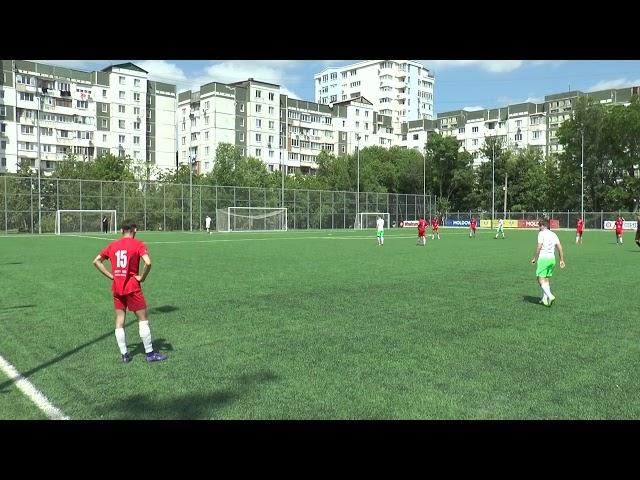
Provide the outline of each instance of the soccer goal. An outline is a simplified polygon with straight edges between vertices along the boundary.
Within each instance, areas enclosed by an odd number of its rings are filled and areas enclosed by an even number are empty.
[[[103,220],[106,216],[108,223],[108,233],[117,233],[117,215],[116,210],[57,210],[55,221],[55,235],[72,233],[76,234],[83,233],[99,233],[103,232]]]
[[[357,214],[354,228],[359,229],[376,228],[377,224],[376,223],[379,215],[384,221],[385,228],[390,228],[390,217],[389,213],[373,212],[361,212]]]
[[[217,209],[216,214],[216,229],[221,232],[242,231],[287,231],[287,208],[245,207],[229,207],[225,209]]]

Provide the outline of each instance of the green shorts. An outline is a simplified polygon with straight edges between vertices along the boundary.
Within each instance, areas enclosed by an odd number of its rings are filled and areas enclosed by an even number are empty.
[[[384,233],[384,231],[383,230],[379,230],[378,232],[377,230],[377,237],[383,237]]]
[[[553,276],[553,273],[556,262],[555,257],[553,258],[539,258],[537,262],[536,275],[538,277],[542,277],[544,278]]]

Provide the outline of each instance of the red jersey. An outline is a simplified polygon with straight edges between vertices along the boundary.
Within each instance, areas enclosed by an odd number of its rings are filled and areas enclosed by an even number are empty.
[[[139,264],[141,256],[148,253],[146,245],[142,242],[133,238],[128,237],[124,237],[109,244],[100,254],[102,258],[109,258],[111,265],[114,278],[112,286],[113,293],[116,295],[127,295],[134,292],[141,291],[140,283],[134,277],[139,274]]]
[[[623,229],[623,220],[621,219],[617,219],[615,222],[615,228],[617,232],[621,232]]]
[[[584,220],[580,219],[578,219],[577,222],[577,230],[578,232],[582,232],[584,229]]]
[[[477,224],[477,220],[474,218],[472,218],[470,222],[470,226],[472,229],[476,229]]]
[[[439,225],[439,222],[437,217],[433,219],[431,223],[433,229],[437,229]]]
[[[420,230],[424,231],[428,225],[425,219],[420,219],[418,223],[418,230]]]

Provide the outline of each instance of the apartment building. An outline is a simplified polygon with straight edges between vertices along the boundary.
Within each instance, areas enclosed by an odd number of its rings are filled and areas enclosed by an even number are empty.
[[[2,137],[0,147],[0,171],[15,172],[21,162],[27,162],[34,169],[39,164],[44,175],[52,173],[57,162],[72,154],[78,158],[93,159],[105,153],[131,157],[134,171],[141,174],[147,167],[172,168],[175,164],[175,118],[176,86],[149,81],[147,72],[131,63],[110,66],[101,71],[88,72],[28,61],[0,60],[0,130]]]
[[[399,129],[402,122],[413,120],[434,118],[433,101],[434,77],[424,65],[418,62],[406,60],[371,60],[345,66],[328,68],[314,75],[315,102],[326,104],[332,104],[362,96],[372,102],[375,111],[392,118],[393,128]]]

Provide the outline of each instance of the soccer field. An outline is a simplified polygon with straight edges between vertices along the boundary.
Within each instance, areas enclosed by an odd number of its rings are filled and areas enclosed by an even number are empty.
[[[550,309],[537,303],[541,295],[531,262],[538,232],[506,230],[506,239],[494,239],[492,231],[480,230],[476,239],[469,239],[467,229],[442,229],[440,241],[428,239],[426,247],[416,246],[416,230],[387,230],[383,247],[376,246],[375,231],[295,231],[272,233],[139,233],[137,237],[148,245],[153,267],[143,289],[149,305],[154,347],[170,356],[166,362],[146,364],[135,318],[128,313],[126,333],[133,361],[122,365],[115,338],[110,284],[90,263],[107,243],[106,236],[0,236],[1,299],[0,308],[0,354],[70,419],[640,419],[638,360],[640,356],[640,326],[637,303],[640,252],[629,231],[622,246],[616,246],[613,232],[586,231],[584,244],[576,247],[574,231],[558,231],[565,250],[567,268],[557,268],[551,284],[557,300]],[[47,417],[0,369],[0,419],[38,419]]]

